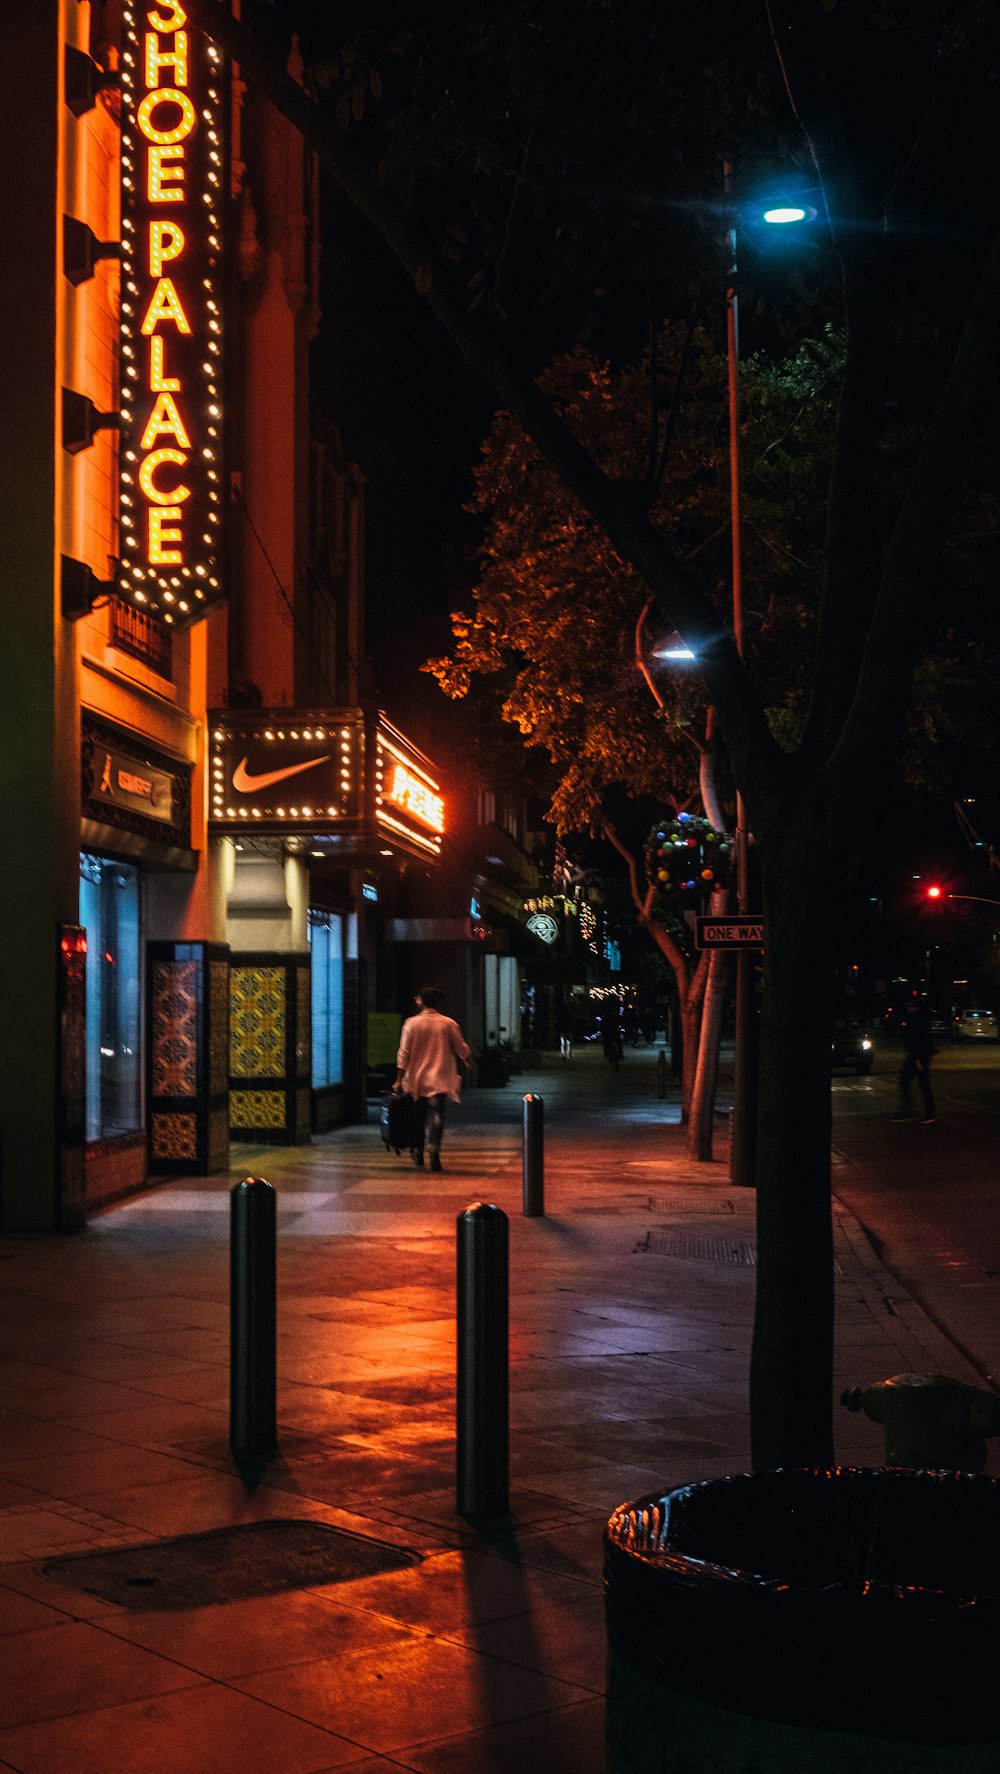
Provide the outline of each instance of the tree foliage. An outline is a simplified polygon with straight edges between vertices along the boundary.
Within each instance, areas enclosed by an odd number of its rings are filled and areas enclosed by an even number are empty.
[[[620,795],[650,798],[673,810],[687,808],[698,791],[698,755],[706,722],[706,688],[697,668],[659,669],[663,703],[656,703],[636,665],[636,631],[649,598],[648,589],[509,413],[500,413],[483,448],[472,507],[485,521],[479,574],[470,612],[453,615],[454,647],[427,665],[449,696],[463,698],[478,679],[497,680],[501,716],[548,753],[557,778],[549,815],[562,831],[592,828]],[[677,322],[663,327],[653,353],[617,370],[582,346],[558,361],[539,380],[544,393],[603,471],[622,483],[645,488],[651,518],[683,558],[698,562],[722,629],[730,622],[730,501],[725,359],[710,349],[706,329]],[[776,730],[788,744],[799,716],[821,575],[824,487],[842,358],[842,342],[829,331],[773,364],[759,353],[746,364],[743,377],[744,537],[748,648]]]

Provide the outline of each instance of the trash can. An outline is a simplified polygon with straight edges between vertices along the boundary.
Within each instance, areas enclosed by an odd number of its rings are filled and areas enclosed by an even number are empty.
[[[848,1769],[854,1774],[977,1774],[1000,1769],[1000,1719],[993,1688],[1000,1646],[1000,1483],[983,1475],[880,1467],[762,1471],[699,1483],[623,1505],[611,1516],[605,1535],[605,1591],[608,1644],[607,1774],[827,1774]]]

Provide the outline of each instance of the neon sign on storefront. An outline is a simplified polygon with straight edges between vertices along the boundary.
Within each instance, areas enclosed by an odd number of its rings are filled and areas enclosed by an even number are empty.
[[[223,80],[220,53],[190,22],[177,0],[139,7],[127,1],[123,18],[122,93],[122,277],[121,320],[123,441],[120,474],[121,562],[118,591],[125,600],[171,624],[195,621],[222,592],[219,564],[221,536],[222,337],[220,297]]]

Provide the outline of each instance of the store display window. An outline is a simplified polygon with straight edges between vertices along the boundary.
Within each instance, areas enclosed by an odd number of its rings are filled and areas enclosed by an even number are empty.
[[[140,884],[137,870],[121,862],[85,853],[81,856],[80,919],[87,936],[86,991],[86,1138],[93,1142],[142,1129],[141,1052],[142,1002],[140,956]]]
[[[323,911],[309,910],[309,936],[311,957],[312,1049],[312,1085],[315,1090],[343,1083],[344,918],[341,914]]]

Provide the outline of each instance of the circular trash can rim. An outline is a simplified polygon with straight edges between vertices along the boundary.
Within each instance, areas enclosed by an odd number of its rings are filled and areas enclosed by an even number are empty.
[[[978,1473],[922,1468],[829,1466],[764,1468],[707,1479],[645,1494],[612,1510],[605,1529],[606,1566],[608,1553],[654,1572],[685,1574],[708,1585],[715,1581],[728,1587],[743,1585],[759,1594],[795,1593],[802,1598],[839,1592],[846,1597],[853,1592],[870,1602],[880,1594],[900,1605],[925,1606],[934,1598],[947,1608],[960,1610],[974,1604],[986,1611],[1000,1607],[1000,1584],[995,1588],[909,1585],[870,1578],[811,1582],[797,1578],[793,1584],[778,1570],[767,1572],[705,1556],[668,1544],[672,1510],[711,1496],[735,1495],[742,1489],[768,1489],[772,1503],[780,1506],[782,1490],[803,1492],[803,1486],[833,1481],[866,1488],[877,1482],[883,1495],[923,1492],[943,1496],[950,1492],[1000,1496],[1000,1480]]]

